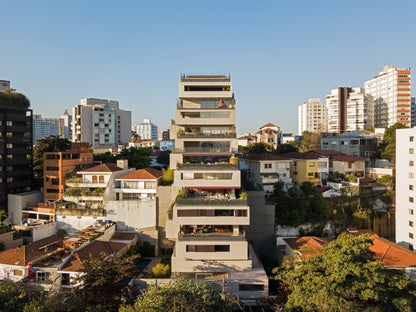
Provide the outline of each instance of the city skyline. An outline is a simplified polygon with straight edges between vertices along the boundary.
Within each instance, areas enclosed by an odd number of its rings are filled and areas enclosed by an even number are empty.
[[[189,2],[130,3],[124,6],[102,1],[61,3],[42,1],[34,3],[28,2],[2,2],[2,10],[7,13],[2,20],[6,30],[7,47],[0,52],[0,79],[11,81],[11,87],[28,96],[34,113],[47,117],[59,117],[66,109],[70,110],[82,98],[98,98],[118,101],[123,109],[132,111],[132,124],[140,123],[144,118],[150,118],[161,129],[167,129],[176,106],[178,77],[182,74],[231,74],[236,95],[238,133],[255,132],[263,125],[270,122],[282,128],[283,132],[297,133],[297,107],[315,96],[324,102],[331,89],[341,87],[363,87],[365,82],[377,75],[388,64],[412,68],[416,58],[411,56],[415,45],[408,39],[412,28],[411,17],[416,5],[410,1],[395,3],[384,1],[372,2],[340,1],[335,5],[329,1],[284,3],[266,2],[261,4],[215,1],[205,4]],[[391,42],[406,42],[405,49]],[[389,23],[384,22],[383,16],[388,17]]]

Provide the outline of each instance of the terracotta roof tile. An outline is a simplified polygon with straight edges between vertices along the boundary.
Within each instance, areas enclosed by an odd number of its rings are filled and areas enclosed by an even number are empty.
[[[265,125],[260,128],[261,129],[265,127],[275,127],[277,126],[271,123],[269,123]]]
[[[103,163],[105,164],[100,164],[100,165],[78,171],[78,173],[87,172],[113,172],[118,171],[123,169],[119,167],[118,167],[116,163]]]
[[[135,171],[125,175],[119,178],[120,179],[129,179],[133,180],[138,179],[155,179],[160,178],[163,174],[163,172],[159,170],[152,168],[146,168],[144,169],[139,169]]]
[[[296,250],[300,252],[300,259],[305,260],[312,256],[320,254],[324,252],[324,246],[328,244],[329,242],[327,239],[311,236],[307,237],[293,238],[284,238],[284,240],[289,246],[292,250]]]
[[[74,254],[70,257],[61,270],[62,271],[75,272],[82,268],[82,261],[89,260],[119,252],[127,245],[123,243],[108,242],[100,241],[96,240],[90,244],[74,252]]]
[[[386,267],[409,267],[416,266],[416,254],[409,250],[399,245],[384,238],[378,237],[377,234],[374,238],[372,235],[373,241],[373,245],[370,246],[370,250],[375,253],[375,257],[377,261],[383,262]]]

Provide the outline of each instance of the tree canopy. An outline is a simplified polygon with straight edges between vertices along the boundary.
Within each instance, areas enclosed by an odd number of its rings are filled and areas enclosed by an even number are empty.
[[[127,159],[130,166],[134,166],[137,169],[141,169],[149,167],[150,163],[150,156],[153,152],[152,148],[148,147],[131,147],[122,150],[119,154],[114,156],[109,152],[98,154],[94,154],[94,160],[98,161],[102,161],[104,163],[113,163],[120,159]]]
[[[37,176],[42,177],[43,175],[43,154],[46,152],[60,152],[70,148],[71,142],[67,139],[62,138],[58,135],[51,135],[41,139],[37,141],[34,147],[33,152],[33,169]]]
[[[396,130],[399,129],[403,129],[407,127],[402,123],[395,123],[395,124],[391,126],[386,129],[384,134],[383,139],[385,145],[384,150],[381,154],[381,158],[388,159],[390,162],[395,163],[396,155]]]
[[[11,89],[9,90],[5,90],[2,92],[0,92],[0,108],[10,108],[23,109],[25,110],[29,108],[30,104],[30,102],[28,98],[24,95],[20,93],[15,92],[13,91],[15,90]]]
[[[213,311],[220,312],[229,312],[238,310],[237,300],[233,300],[232,298],[222,299],[218,289],[214,284],[207,282],[194,282],[181,276],[168,284],[161,286],[153,285],[143,290],[133,305],[125,305],[120,308],[119,312],[151,312],[155,311],[166,312],[209,312]]]
[[[304,131],[299,142],[299,151],[302,152],[306,152],[311,150],[320,149],[321,147],[321,142],[320,133],[316,133],[307,131]]]
[[[273,149],[271,146],[264,142],[256,142],[252,143],[249,143],[246,148],[246,151],[250,154],[266,154],[272,151]]]
[[[292,152],[298,152],[298,148],[293,144],[285,143],[287,144],[279,144],[275,150],[274,149],[273,153],[279,155]]]
[[[373,254],[369,249],[372,242],[368,235],[357,237],[347,234],[343,234],[337,239],[328,244],[321,255],[311,257],[293,267],[282,267],[274,269],[276,279],[281,280],[288,284],[291,292],[285,305],[285,311],[380,311],[411,311],[416,304],[415,285],[399,271],[384,268],[383,263],[375,262]]]

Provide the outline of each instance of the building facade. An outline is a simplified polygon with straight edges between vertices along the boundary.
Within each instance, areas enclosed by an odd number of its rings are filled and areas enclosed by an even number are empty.
[[[282,133],[281,129],[277,126],[271,123],[268,123],[260,128],[260,130],[256,133],[257,141],[258,142],[263,142],[269,145],[271,148],[276,149],[279,144],[281,144]]]
[[[195,278],[233,280],[241,299],[251,296],[261,296],[267,289],[264,271],[261,266],[253,265],[258,263],[253,247],[247,240],[242,226],[250,224],[250,209],[245,199],[237,199],[236,190],[240,190],[240,172],[237,164],[233,160],[233,153],[237,152],[237,140],[235,130],[235,102],[230,78],[226,76],[197,76],[183,75],[179,84],[179,101],[175,116],[175,122],[171,127],[171,136],[175,135],[175,145],[170,160],[171,168],[175,169],[174,178],[174,188],[180,190],[174,206],[167,236],[176,240],[172,263],[172,274]]]
[[[49,118],[41,117],[41,115],[33,115],[33,145],[35,145],[37,141],[43,138],[47,137],[51,135],[57,136],[61,134],[60,131],[62,120],[59,118]]]
[[[328,132],[335,132],[340,134],[360,130],[364,130],[370,127],[374,127],[374,101],[372,96],[366,94],[364,89],[362,88],[338,87],[340,88],[331,90],[331,94],[326,96],[326,102],[328,114]]]
[[[0,210],[7,210],[7,200],[8,194],[19,193],[32,190],[33,179],[32,164],[33,157],[32,142],[33,138],[32,119],[32,109],[0,108],[0,199]]]
[[[2,80],[0,80],[0,92],[4,92],[2,91],[10,89],[10,81]]]
[[[410,108],[411,104],[411,73],[410,68],[399,68],[393,65],[388,65],[383,68],[379,75],[364,83],[366,93],[372,95],[374,99],[375,113],[375,117],[374,121],[375,127],[385,128],[391,126],[397,122],[405,124],[405,125],[410,128],[411,120]]]
[[[81,99],[80,104],[73,107],[72,138],[72,142],[88,142],[95,149],[104,149],[117,147],[120,144],[124,144],[130,141],[131,137],[131,111],[120,110],[118,101],[104,100],[91,98]]]
[[[298,134],[301,135],[304,131],[315,132],[327,132],[328,130],[327,111],[327,107],[325,103],[321,103],[320,98],[312,98],[298,107]]]
[[[415,198],[416,180],[416,172],[415,168],[416,164],[416,156],[415,152],[416,148],[416,128],[411,128],[409,129],[398,129],[396,132],[396,228],[396,242],[406,248],[413,250],[416,245],[416,232],[415,228],[416,220],[416,202]]]
[[[158,140],[158,129],[157,125],[153,124],[150,119],[144,119],[142,123],[134,125],[133,128],[134,133],[135,131],[138,138],[138,139],[145,140],[154,140],[154,141]]]
[[[61,137],[67,139],[72,140],[72,131],[71,127],[72,121],[72,115],[69,114],[67,110],[65,110],[65,112],[61,115],[60,119],[61,118],[60,130],[59,132]]]

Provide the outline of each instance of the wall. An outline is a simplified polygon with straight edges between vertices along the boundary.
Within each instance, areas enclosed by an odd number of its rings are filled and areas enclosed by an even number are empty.
[[[60,229],[64,229],[70,234],[81,230],[93,225],[99,220],[107,220],[107,218],[105,217],[82,216],[65,216],[59,215],[61,216],[56,216],[56,230]]]
[[[104,201],[104,207],[107,219],[117,222],[119,227],[123,227],[127,226],[135,228],[141,228],[156,227],[156,206],[157,200],[144,201],[136,200],[131,200],[117,201],[111,200],[113,201]]]
[[[23,280],[24,278],[28,276],[28,271],[27,267],[10,265],[0,264],[0,280],[14,281],[15,282]],[[14,270],[18,270],[22,271],[22,276],[15,276],[14,274]]]
[[[22,220],[22,210],[27,208],[27,202],[42,202],[43,200],[42,191],[33,191],[31,192],[22,193],[16,194],[8,194],[8,213],[11,218],[11,222],[16,225],[20,225]]]
[[[23,246],[23,238],[15,239],[14,241],[13,236],[14,231],[13,231],[1,234],[0,235],[0,242],[3,242],[5,246],[5,249],[9,249],[21,246],[22,244]]]

